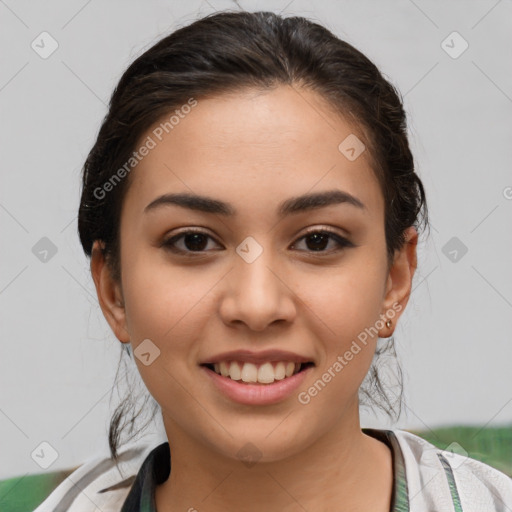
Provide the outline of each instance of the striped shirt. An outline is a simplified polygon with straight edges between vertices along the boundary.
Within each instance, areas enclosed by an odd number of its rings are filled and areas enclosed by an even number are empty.
[[[481,462],[459,454],[441,450],[418,436],[403,430],[385,430],[362,428],[363,432],[387,444],[391,448],[394,477],[390,512],[510,512],[512,508],[512,479],[503,473]],[[167,479],[170,473],[170,456],[169,443],[165,442],[155,447],[143,446],[130,448],[122,453],[120,459],[121,474],[109,457],[88,460],[55,489],[52,494],[33,512],[156,512],[155,499],[155,487]],[[203,508],[199,502],[190,508],[199,510]]]

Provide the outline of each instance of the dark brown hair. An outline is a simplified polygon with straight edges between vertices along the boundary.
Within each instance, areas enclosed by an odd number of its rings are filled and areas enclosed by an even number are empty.
[[[382,75],[377,68],[366,56],[319,24],[301,17],[283,17],[270,12],[236,12],[224,11],[207,16],[177,30],[161,40],[136,59],[123,74],[111,97],[108,113],[104,119],[95,143],[88,155],[83,168],[83,184],[78,221],[79,236],[86,255],[90,257],[93,241],[101,239],[103,253],[115,279],[121,280],[119,224],[122,201],[131,182],[131,172],[122,172],[141,138],[154,123],[190,101],[247,88],[270,89],[284,84],[316,91],[334,111],[352,122],[361,132],[385,200],[385,233],[389,263],[393,258],[394,252],[404,245],[404,231],[411,226],[428,226],[425,192],[415,168],[407,137],[406,117],[399,92]],[[399,393],[389,396],[379,376],[376,361],[383,351],[378,347],[371,368],[360,390],[360,401],[363,405],[367,399],[381,407],[392,419],[400,416],[402,389],[399,365]],[[141,409],[127,422],[120,424],[126,412],[135,406],[130,393],[116,410],[110,424],[109,443],[112,457],[116,460],[121,431],[130,424],[132,433],[134,421]],[[394,355],[394,342],[386,339],[385,350]],[[123,344],[123,353],[131,354],[129,347]],[[153,418],[159,405],[153,401]]]

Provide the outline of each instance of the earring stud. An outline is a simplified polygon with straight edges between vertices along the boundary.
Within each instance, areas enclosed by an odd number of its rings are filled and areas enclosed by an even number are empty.
[[[390,328],[392,324],[392,321],[388,319],[385,324],[387,328]]]

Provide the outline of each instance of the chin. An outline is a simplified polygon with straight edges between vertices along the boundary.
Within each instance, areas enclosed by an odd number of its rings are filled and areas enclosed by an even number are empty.
[[[247,467],[251,467],[258,463],[270,463],[284,460],[299,454],[322,436],[324,432],[318,432],[316,436],[314,432],[308,432],[304,424],[288,425],[286,430],[280,429],[279,424],[282,420],[277,421],[268,419],[263,422],[259,422],[259,426],[255,426],[255,422],[249,421],[246,428],[239,427],[230,431],[232,437],[227,434],[219,438],[212,438],[210,434],[206,440],[210,448],[220,455],[229,459],[238,460],[244,463]]]

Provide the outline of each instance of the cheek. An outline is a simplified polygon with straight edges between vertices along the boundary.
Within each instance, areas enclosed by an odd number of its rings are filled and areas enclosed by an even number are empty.
[[[150,393],[164,410],[172,410],[178,406],[184,415],[196,413],[188,402],[188,395],[183,392],[183,383],[186,382],[191,368],[197,359],[197,349],[203,327],[209,318],[205,310],[206,299],[205,294],[214,284],[213,276],[201,279],[190,274],[191,270],[154,263],[150,265],[136,264],[132,260],[126,267],[126,280],[123,284],[126,308],[126,317],[135,361],[142,379]],[[157,349],[146,343],[152,361],[147,365],[137,357],[143,346],[137,351],[138,345],[150,339]],[[158,354],[153,360],[151,353]]]
[[[377,339],[376,331],[372,329],[379,317],[382,300],[382,289],[377,284],[383,278],[376,265],[374,272],[368,265],[365,272],[349,272],[345,270],[330,274],[324,281],[316,279],[303,280],[304,286],[301,293],[307,306],[305,314],[311,323],[308,327],[321,342],[322,347],[317,378],[306,387],[300,390],[299,402],[316,411],[327,424],[340,418],[344,411],[358,400],[357,391],[368,371],[374,355]]]
[[[319,379],[314,382],[312,388],[302,390],[319,410],[327,410],[337,419],[351,399],[357,399],[357,391],[367,373],[372,361],[378,337],[374,327],[380,317],[383,294],[383,283],[385,279],[386,263],[372,256],[375,252],[368,247],[368,251],[361,251],[352,258],[348,258],[343,265],[327,273],[324,269],[315,276],[303,276],[300,295],[306,304],[305,315],[309,322],[308,329],[315,333],[322,346],[319,362]]]
[[[153,261],[149,266],[139,261],[127,262],[126,280],[123,284],[125,299],[127,324],[132,340],[137,343],[146,338],[152,339],[162,350],[172,346],[174,352],[184,349],[194,340],[195,334],[202,321],[206,321],[208,317],[204,310],[203,302],[208,291],[215,283],[214,276],[204,274],[204,279],[197,275],[201,271],[197,268],[172,267],[169,263],[163,264]]]
[[[384,281],[383,270],[379,264],[367,262],[363,265],[347,265],[331,271],[322,270],[318,275],[305,275],[301,277],[301,287],[297,294],[307,307],[308,315],[324,328],[329,337],[337,340],[337,344],[345,344],[355,337],[366,328],[374,324],[379,317],[383,296],[383,289],[380,283]]]

